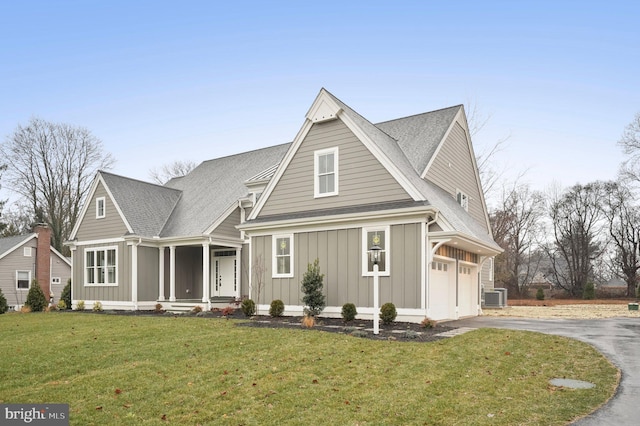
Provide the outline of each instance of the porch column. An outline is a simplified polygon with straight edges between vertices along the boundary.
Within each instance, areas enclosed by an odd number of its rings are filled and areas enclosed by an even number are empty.
[[[210,289],[210,259],[209,242],[202,242],[202,263],[203,267],[202,274],[203,275],[202,280],[202,302],[210,304],[210,299],[209,295]]]
[[[169,299],[172,303],[176,301],[175,290],[175,253],[176,247],[172,245],[168,248],[170,248],[170,295]]]
[[[159,294],[158,301],[165,301],[164,280],[164,268],[165,270],[164,259],[165,247],[160,247],[159,250]]]
[[[137,243],[134,242],[131,246],[131,257],[132,261],[131,272],[132,275],[131,280],[131,284],[132,288],[131,293],[133,307],[133,311],[138,309],[138,246],[139,242]]]
[[[242,277],[241,270],[241,250],[240,248],[236,248],[236,255],[235,259],[236,261],[234,274],[234,278],[236,285],[236,292],[235,296],[239,299],[241,296],[241,275]]]

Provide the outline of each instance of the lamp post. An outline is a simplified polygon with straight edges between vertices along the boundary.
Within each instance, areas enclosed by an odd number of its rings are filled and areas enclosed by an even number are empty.
[[[370,247],[369,252],[370,258],[373,263],[373,309],[374,309],[373,316],[373,331],[374,335],[379,334],[379,269],[380,253],[382,249],[377,243],[378,242],[374,241],[374,245]]]

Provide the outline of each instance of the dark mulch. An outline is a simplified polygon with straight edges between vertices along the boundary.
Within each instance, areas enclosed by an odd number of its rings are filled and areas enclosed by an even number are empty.
[[[373,326],[372,321],[362,320],[355,320],[347,324],[340,318],[318,318],[314,327],[309,329],[302,326],[302,317],[284,317],[254,316],[249,321],[237,324],[238,326],[268,328],[293,328],[311,331],[321,331],[352,335],[358,337],[380,340],[428,342],[445,338],[437,335],[457,328],[439,324],[431,328],[424,328],[420,324],[396,322],[389,324],[380,324],[379,335],[374,335],[372,330]]]
[[[238,308],[232,314],[224,318],[246,320],[235,325],[245,327],[270,328],[285,328],[300,329],[312,332],[322,331],[336,333],[377,340],[428,342],[445,338],[437,335],[458,328],[439,324],[431,328],[425,328],[416,323],[394,322],[390,324],[381,324],[378,335],[373,334],[373,322],[368,320],[355,320],[346,324],[341,318],[318,318],[314,328],[307,328],[302,326],[302,317],[274,317],[262,315],[246,318]],[[190,316],[206,318],[223,318],[222,311],[217,308],[211,311],[175,313],[162,311],[139,310],[135,311],[122,310],[114,311],[108,310],[95,312],[90,310],[82,311],[85,313],[115,315],[144,316]],[[79,312],[67,310],[66,312]]]

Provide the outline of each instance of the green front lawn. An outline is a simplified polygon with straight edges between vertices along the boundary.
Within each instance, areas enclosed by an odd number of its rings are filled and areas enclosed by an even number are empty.
[[[67,313],[0,315],[0,340],[4,346],[0,358],[0,403],[70,403],[71,425],[141,424],[304,425],[484,425],[543,425],[564,424],[595,409],[612,395],[618,382],[618,371],[590,346],[570,339],[527,332],[484,329],[431,343],[416,343],[376,341],[332,333],[304,330],[235,327],[233,320],[187,317],[139,317]],[[551,387],[547,381],[558,376],[596,383],[594,390],[571,390]]]

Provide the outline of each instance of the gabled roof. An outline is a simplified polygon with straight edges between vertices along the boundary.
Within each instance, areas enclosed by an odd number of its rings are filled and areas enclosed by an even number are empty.
[[[418,174],[422,175],[458,112],[463,107],[459,105],[451,107],[375,124],[375,126],[394,138],[402,151]]]
[[[99,173],[115,203],[125,217],[126,221],[131,227],[134,234],[146,237],[158,236],[181,196],[181,192],[174,189],[113,174],[101,170]]]
[[[0,238],[0,259],[1,259],[12,252],[19,247],[31,239],[36,238],[38,234],[33,233],[27,234],[15,236],[7,237]]]
[[[244,182],[280,162],[291,143],[287,143],[203,162],[187,175],[179,179],[168,182],[167,186],[181,191],[182,195],[160,235],[161,237],[201,235],[224,214],[228,211],[231,206],[248,193]]]

